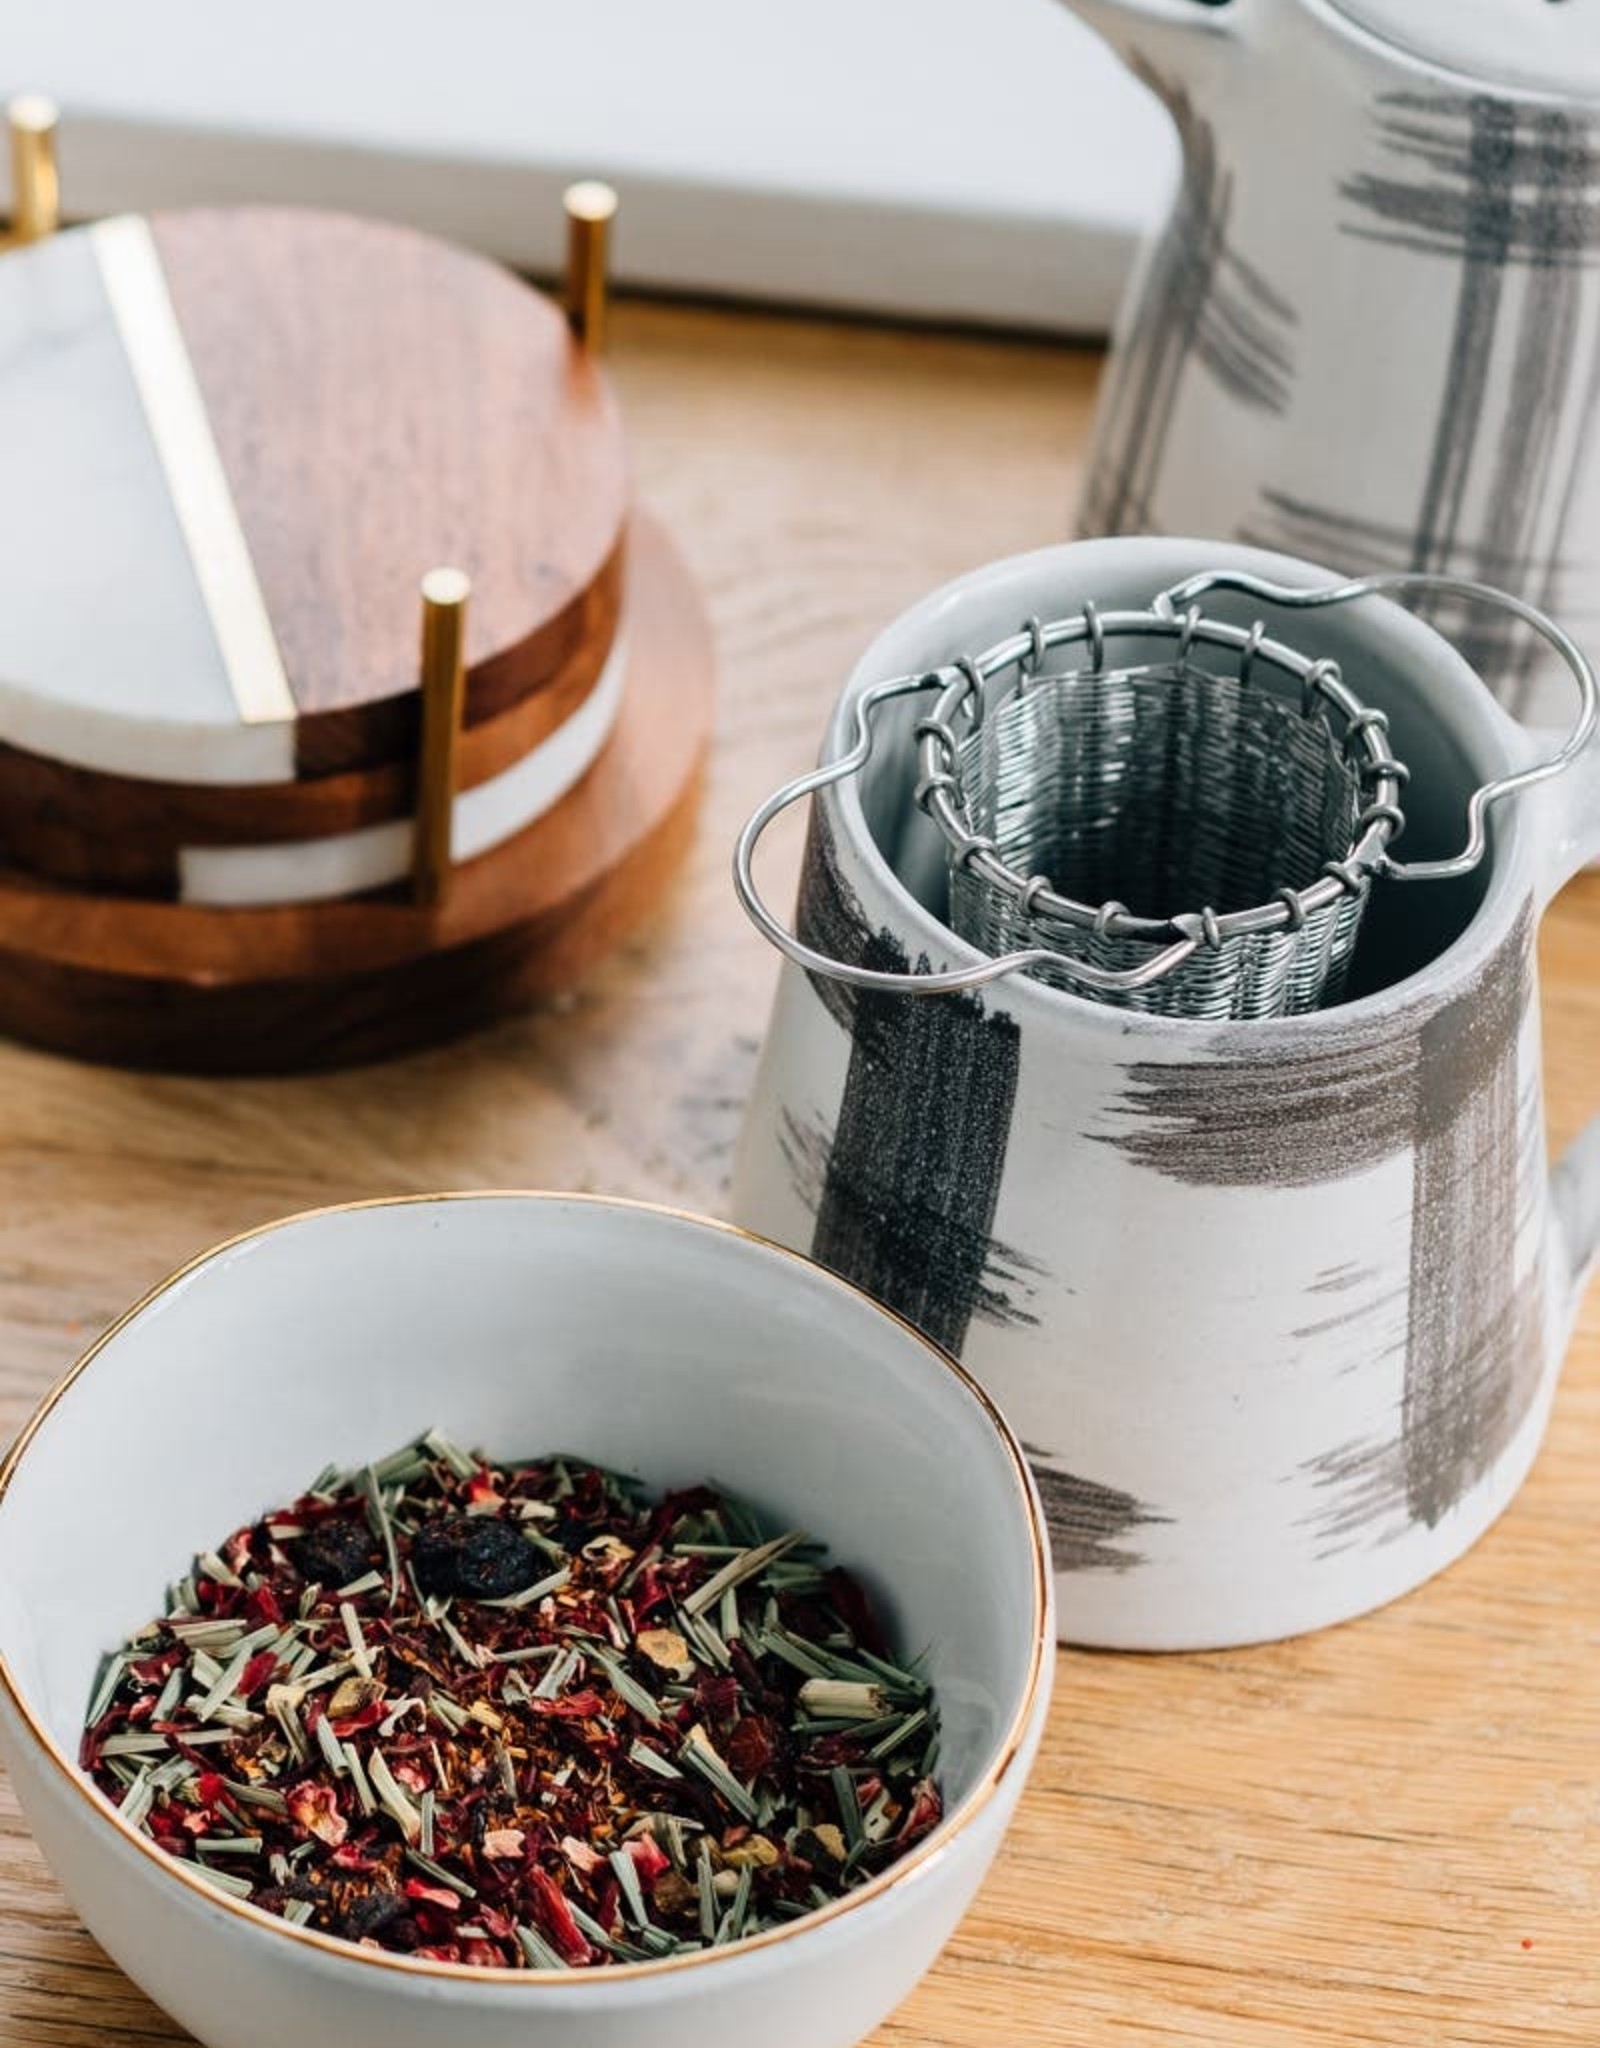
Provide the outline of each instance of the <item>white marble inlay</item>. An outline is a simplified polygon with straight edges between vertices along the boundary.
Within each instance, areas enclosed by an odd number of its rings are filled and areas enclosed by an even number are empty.
[[[179,855],[179,895],[185,903],[240,907],[331,900],[395,882],[411,872],[413,821],[399,819],[313,840],[242,846],[185,848]],[[602,673],[577,712],[514,765],[457,796],[452,811],[451,857],[460,863],[490,850],[532,823],[571,789],[597,757],[614,723],[626,680],[627,650],[620,630]]]
[[[102,276],[208,610],[238,714],[247,725],[295,720],[296,709],[226,474],[147,220],[126,215],[99,222],[90,230]]]
[[[7,255],[0,267],[0,440],[6,489],[0,493],[0,740],[48,758],[131,777],[215,783],[268,783],[293,779],[293,726],[244,726],[97,261],[93,230],[75,230]]]

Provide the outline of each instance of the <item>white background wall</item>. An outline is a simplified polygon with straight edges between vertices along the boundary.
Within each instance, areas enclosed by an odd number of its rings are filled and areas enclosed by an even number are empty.
[[[1108,323],[1136,235],[1163,207],[1175,152],[1161,111],[1056,0],[431,0],[278,0],[259,8],[208,0],[0,0],[0,90],[42,89],[63,103],[66,204],[76,214],[203,200],[277,198],[345,205],[413,220],[539,270],[559,263],[561,185],[582,172],[614,177],[625,193],[616,254],[623,278],[656,286],[1093,332]]]

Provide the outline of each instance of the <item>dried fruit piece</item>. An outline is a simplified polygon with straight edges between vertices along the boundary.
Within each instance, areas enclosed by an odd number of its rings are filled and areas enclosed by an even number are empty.
[[[421,1589],[427,1594],[484,1599],[508,1598],[534,1584],[541,1575],[541,1560],[516,1526],[502,1520],[482,1517],[454,1516],[424,1524],[412,1542],[411,1563]]]
[[[381,1934],[408,1911],[407,1900],[399,1893],[381,1888],[358,1896],[343,1910],[338,1928],[347,1938],[358,1941]]]
[[[684,1637],[676,1631],[668,1628],[651,1628],[640,1631],[636,1639],[636,1647],[650,1662],[673,1678],[683,1680],[692,1676],[695,1666]]]
[[[796,1853],[811,1861],[836,1867],[842,1865],[847,1855],[847,1849],[841,1829],[833,1823],[822,1823],[802,1832],[797,1838],[794,1845]]]
[[[348,1833],[348,1824],[339,1810],[336,1795],[332,1787],[308,1781],[295,1786],[286,1796],[288,1812],[297,1825],[311,1835],[333,1847],[343,1843]]]
[[[308,1581],[335,1588],[355,1582],[370,1568],[377,1549],[366,1523],[343,1517],[323,1520],[289,1543],[289,1552],[300,1572]]]
[[[351,1676],[339,1681],[329,1696],[326,1710],[331,1719],[340,1720],[359,1714],[365,1709],[382,1700],[384,1696],[384,1685],[380,1679]]]

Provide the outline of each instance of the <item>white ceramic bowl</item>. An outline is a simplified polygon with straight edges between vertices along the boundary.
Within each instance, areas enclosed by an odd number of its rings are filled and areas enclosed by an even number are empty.
[[[976,1384],[910,1328],[805,1260],[728,1227],[673,1212],[580,1197],[495,1194],[403,1200],[316,1212],[269,1226],[203,1255],[120,1319],[46,1400],[0,1470],[0,1746],[36,1835],[82,1918],[121,1967],[209,2048],[528,2048],[529,2043],[614,2048],[846,2048],[908,1993],[951,1932],[983,1877],[1019,1795],[1048,1707],[1053,1623],[1039,1509],[1019,1447]],[[946,1820],[898,1865],[832,1908],[724,1951],[580,1974],[451,1968],[348,1946],[218,1894],[125,1825],[73,1763],[99,1655],[145,1618],[195,1551],[300,1488],[325,1461],[356,1463],[434,1425],[492,1453],[571,1449],[670,1487],[713,1476],[744,1491],[771,1517],[810,1529],[873,1584],[902,1643],[925,1646],[943,1713]]]

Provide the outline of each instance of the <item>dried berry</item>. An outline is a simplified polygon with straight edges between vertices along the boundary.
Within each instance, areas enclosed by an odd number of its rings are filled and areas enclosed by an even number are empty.
[[[366,1523],[344,1518],[330,1518],[314,1525],[290,1544],[290,1553],[303,1576],[309,1581],[336,1589],[355,1582],[370,1568],[376,1549]]]
[[[379,1935],[409,1910],[407,1900],[400,1894],[384,1890],[375,1890],[358,1896],[345,1908],[340,1920],[339,1931],[349,1939],[357,1941]]]
[[[496,1518],[459,1516],[426,1523],[417,1533],[412,1546],[411,1563],[423,1592],[442,1596],[459,1595],[474,1599],[505,1599],[535,1584],[542,1572],[541,1560],[517,1527]]]

